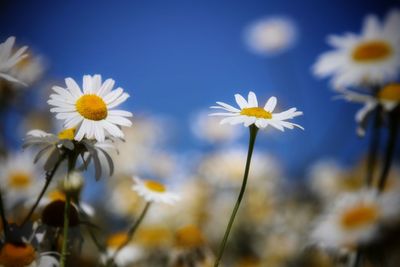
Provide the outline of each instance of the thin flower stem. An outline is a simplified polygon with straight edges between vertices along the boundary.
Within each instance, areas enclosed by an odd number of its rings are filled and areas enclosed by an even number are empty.
[[[136,231],[143,220],[149,209],[151,204],[151,202],[147,202],[144,208],[139,217],[130,228],[128,231],[127,236],[128,236],[126,240],[119,246],[112,256],[108,261],[107,266],[113,266],[114,261],[119,252],[131,241]]]
[[[62,246],[60,263],[60,267],[65,267],[66,265],[66,261],[68,253],[68,237],[69,223],[69,219],[71,203],[71,196],[69,191],[65,192],[66,197],[64,209],[64,213],[63,234],[63,239]],[[69,179],[69,175],[72,173],[75,168],[76,162],[79,155],[79,153],[74,153],[70,155],[69,154],[68,163],[68,168],[67,175],[65,179]]]
[[[34,204],[27,215],[23,221],[21,225],[23,226],[28,222],[35,210],[39,204],[41,200],[48,188],[58,168],[62,162],[65,158],[65,155],[64,155],[60,157],[60,158],[56,163],[51,171],[46,173],[46,180],[45,184],[40,193]]]
[[[244,195],[248,178],[253,150],[258,130],[258,129],[255,125],[251,125],[249,128],[250,132],[248,152],[243,180],[239,195],[236,202],[233,210],[227,227],[222,241],[219,250],[218,255],[214,264],[214,267],[218,267],[221,259],[224,252],[227,241],[233,224],[235,219],[236,214],[239,208],[241,202]]]
[[[3,200],[2,192],[0,188],[0,212],[1,220],[3,227],[3,229],[5,240],[7,240],[9,232],[9,228],[7,220],[5,213],[4,205]]]
[[[398,110],[393,110],[389,115],[389,134],[386,149],[384,164],[381,174],[378,187],[379,192],[382,192],[384,190],[386,182],[392,163],[396,145],[398,130],[398,120],[396,112]]]
[[[378,151],[380,143],[380,122],[381,110],[381,106],[377,106],[379,107],[375,110],[373,126],[371,135],[370,140],[370,142],[368,154],[367,165],[366,184],[368,188],[372,186],[373,182],[373,177],[376,165],[378,153]]]
[[[66,193],[66,197],[64,211],[64,218],[63,235],[63,239],[62,246],[60,263],[60,267],[65,267],[66,265],[66,260],[68,252],[68,236],[69,224],[70,204],[70,194],[68,193]]]
[[[353,267],[360,267],[362,263],[362,254],[360,250],[360,248],[356,253],[354,261]]]

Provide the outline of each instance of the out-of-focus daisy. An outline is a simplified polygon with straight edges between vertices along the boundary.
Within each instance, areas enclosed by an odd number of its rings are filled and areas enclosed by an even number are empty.
[[[215,259],[215,258],[209,247],[206,245],[206,241],[201,230],[197,226],[193,225],[187,225],[180,228],[176,231],[175,238],[175,245],[172,251],[171,256],[171,262],[169,266],[174,267],[187,267],[191,266],[196,267],[211,267]]]
[[[40,56],[36,55],[31,51],[27,52],[25,57],[16,64],[14,66],[10,71],[10,75],[20,81],[28,85],[32,85],[40,79],[43,74],[45,70],[45,63],[44,59]]]
[[[18,204],[35,196],[39,193],[43,184],[41,181],[41,174],[37,167],[32,163],[33,155],[30,153],[16,153],[11,155],[7,158],[2,160],[0,164],[0,173],[1,189],[5,197],[5,204],[10,208],[17,204]]]
[[[322,54],[319,58],[314,66],[314,73],[318,76],[323,77],[332,76],[332,83],[335,88],[343,88],[351,86],[360,86],[364,85],[371,86],[382,84],[386,82],[391,81],[398,76],[400,69],[400,33],[398,29],[400,26],[400,10],[392,10],[388,14],[383,23],[379,22],[378,18],[372,14],[366,17],[361,34],[354,34],[350,33],[343,36],[330,36],[328,39],[329,44],[333,46],[335,50]]]
[[[125,266],[130,266],[141,259],[145,254],[145,250],[139,246],[131,242],[130,242],[121,249],[113,260],[117,265],[122,267]],[[115,252],[120,248],[120,246],[125,244],[128,239],[128,235],[125,233],[116,233],[109,236],[106,242],[106,254],[101,256],[101,260],[105,263],[109,258],[114,256]]]
[[[248,101],[239,94],[235,94],[235,98],[240,109],[234,107],[223,102],[216,102],[219,106],[212,106],[211,108],[224,110],[226,112],[213,113],[209,116],[222,116],[227,118],[222,119],[220,123],[223,124],[228,123],[232,125],[244,123],[242,124],[247,127],[254,124],[257,128],[265,128],[269,125],[283,132],[285,128],[292,129],[296,127],[303,129],[300,125],[286,121],[303,114],[303,113],[295,108],[291,108],[285,111],[278,113],[273,113],[277,103],[276,97],[270,97],[264,106],[265,107],[259,107],[257,98],[254,92],[250,91],[248,95]]]
[[[236,140],[240,136],[240,132],[235,130],[228,126],[220,125],[218,118],[208,116],[205,112],[199,112],[192,121],[191,127],[193,134],[201,140],[208,142],[212,144],[219,143],[223,143],[230,142]]]
[[[132,113],[122,110],[115,110],[113,109],[125,101],[130,96],[120,88],[113,90],[115,80],[109,79],[102,81],[101,75],[85,75],[83,78],[83,92],[77,83],[71,78],[65,78],[66,88],[55,86],[52,89],[57,93],[50,95],[48,102],[53,108],[49,111],[57,113],[56,118],[64,121],[64,128],[76,128],[75,140],[80,141],[85,137],[88,139],[95,139],[103,143],[107,134],[122,139],[124,135],[119,126],[125,126],[130,127],[132,123],[127,117],[131,117]]]
[[[372,111],[376,109],[380,104],[382,107],[384,112],[390,112],[399,106],[400,102],[400,83],[389,83],[376,92],[376,96],[371,94],[355,92],[350,90],[340,90],[341,96],[348,101],[353,102],[360,103],[364,105],[356,114],[355,119],[358,125],[357,132],[360,136],[364,136],[368,118]]]
[[[399,198],[392,196],[391,198],[379,196],[375,190],[361,191],[354,193],[349,193],[339,197],[332,210],[322,217],[311,234],[311,238],[315,243],[328,248],[342,248],[352,250],[356,248],[360,245],[365,244],[376,238],[379,233],[380,225],[384,222],[394,218],[398,215],[398,202]]]
[[[173,204],[181,199],[177,194],[168,191],[165,185],[157,181],[153,180],[143,180],[135,176],[132,180],[136,183],[132,187],[132,189],[145,199],[148,202],[153,202],[169,204]]]
[[[246,28],[245,33],[245,41],[250,50],[255,53],[263,55],[268,55],[277,54],[285,51],[292,47],[296,41],[297,37],[297,30],[295,25],[292,20],[284,17],[267,17],[254,22]]]
[[[5,42],[0,44],[0,78],[4,79],[11,82],[22,84],[25,84],[16,78],[17,77],[12,76],[11,72],[12,68],[27,56],[27,55],[23,53],[27,50],[27,45],[20,48],[14,53],[13,48],[15,41],[15,37],[11,36]]]

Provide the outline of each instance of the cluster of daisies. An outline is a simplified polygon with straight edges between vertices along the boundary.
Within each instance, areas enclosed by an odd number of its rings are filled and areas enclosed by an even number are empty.
[[[328,42],[334,50],[321,54],[313,68],[315,74],[319,77],[331,77],[331,85],[340,97],[352,102],[362,103],[363,107],[356,114],[357,130],[358,136],[364,136],[371,129],[371,142],[366,171],[365,178],[359,179],[364,181],[364,186],[358,191],[339,195],[337,200],[329,204],[324,215],[317,221],[311,236],[312,241],[320,246],[339,252],[345,251],[354,256],[354,267],[362,261],[373,261],[370,256],[379,252],[367,253],[368,249],[389,236],[399,218],[398,205],[400,200],[398,192],[387,192],[388,177],[392,162],[394,148],[396,143],[398,122],[400,108],[400,85],[399,81],[400,67],[400,10],[394,9],[389,12],[382,22],[374,15],[370,15],[365,18],[361,33],[347,33],[341,36],[333,35],[328,37]],[[388,133],[388,138],[385,155],[381,160],[382,164],[378,164],[380,149],[380,131],[386,129]],[[368,120],[374,117],[370,128]],[[376,165],[382,165],[382,169],[378,170]]]

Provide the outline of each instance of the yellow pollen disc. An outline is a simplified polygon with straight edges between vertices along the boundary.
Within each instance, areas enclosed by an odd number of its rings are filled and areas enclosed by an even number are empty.
[[[74,128],[68,128],[70,129],[65,129],[58,133],[58,138],[62,140],[74,140],[76,129]]]
[[[178,230],[175,237],[177,245],[183,247],[196,247],[200,246],[204,244],[204,238],[202,233],[200,229],[196,226],[192,225],[188,225]]]
[[[379,40],[372,40],[359,44],[354,50],[352,56],[355,61],[363,63],[368,62],[380,61],[385,59],[391,55],[392,53],[392,48],[387,42]]]
[[[400,102],[400,84],[398,83],[395,83],[387,85],[380,90],[378,94],[378,98],[382,100],[384,100],[395,101]]]
[[[128,239],[128,235],[125,233],[117,233],[112,235],[107,239],[106,244],[107,242],[107,247],[112,248],[117,248],[124,244]]]
[[[17,69],[22,70],[28,66],[31,62],[31,57],[28,53],[28,55],[22,59],[15,65]]]
[[[79,98],[76,102],[76,107],[78,112],[85,118],[90,120],[99,121],[105,119],[107,116],[108,112],[106,104],[102,98],[96,95],[91,94],[89,95],[84,95]]]
[[[254,117],[259,118],[267,119],[271,119],[272,118],[272,114],[271,113],[267,111],[262,108],[258,107],[254,107],[250,108],[243,108],[240,113],[242,115]]]
[[[34,248],[30,245],[26,244],[21,244],[15,245],[10,243],[6,243],[1,249],[0,254],[0,266],[9,267],[21,267],[28,266],[35,260],[36,256]]]
[[[340,222],[343,228],[350,230],[353,230],[362,227],[366,226],[374,222],[378,219],[379,213],[377,205],[371,204],[360,203],[355,206],[350,208],[343,213]]]
[[[29,174],[22,172],[13,172],[15,173],[11,173],[9,177],[9,185],[14,188],[18,188],[22,189],[28,187],[31,183],[31,178]]]
[[[53,202],[53,201],[62,200],[60,201],[65,201],[66,197],[64,193],[60,191],[56,190],[57,191],[53,191],[48,194],[49,199]]]
[[[152,191],[159,192],[161,193],[166,191],[166,189],[164,185],[156,181],[150,180],[148,180],[144,182],[144,183],[147,188]]]

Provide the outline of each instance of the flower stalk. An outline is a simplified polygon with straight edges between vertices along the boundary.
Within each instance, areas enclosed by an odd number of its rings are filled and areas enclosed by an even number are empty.
[[[258,128],[254,124],[249,127],[250,132],[248,152],[247,157],[244,175],[241,188],[236,202],[233,210],[222,241],[220,245],[219,251],[215,262],[213,267],[218,267],[225,249],[226,244],[232,227],[238,210],[245,192],[246,187],[250,168],[251,160],[253,152],[255,142],[258,130]]]

